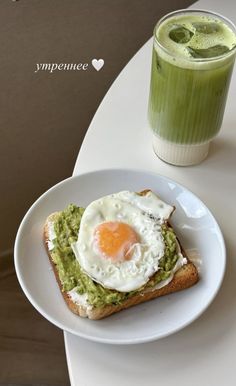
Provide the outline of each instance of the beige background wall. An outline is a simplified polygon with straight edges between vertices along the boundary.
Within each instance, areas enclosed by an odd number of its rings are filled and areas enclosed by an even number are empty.
[[[17,228],[24,214],[38,196],[51,186],[72,174],[74,163],[87,128],[102,98],[115,78],[127,62],[151,35],[154,24],[159,17],[168,11],[185,7],[194,1],[184,0],[163,1],[153,0],[22,0],[15,2],[8,0],[1,0],[0,7],[0,140],[0,256],[6,254],[12,249]],[[51,74],[44,71],[35,73],[36,63],[70,63],[89,62],[94,58],[103,58],[106,66],[98,73],[90,66],[86,72],[74,71],[58,71]]]

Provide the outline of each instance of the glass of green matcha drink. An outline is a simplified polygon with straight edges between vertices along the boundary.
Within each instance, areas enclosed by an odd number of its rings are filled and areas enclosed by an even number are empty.
[[[227,19],[220,15],[208,11],[190,10],[180,10],[167,15],[158,22],[154,30],[154,40],[148,116],[153,133],[153,147],[156,154],[166,162],[177,165],[189,165],[199,163],[207,156],[210,142],[216,135],[220,129],[222,122],[228,90],[236,53],[236,30],[234,25]]]

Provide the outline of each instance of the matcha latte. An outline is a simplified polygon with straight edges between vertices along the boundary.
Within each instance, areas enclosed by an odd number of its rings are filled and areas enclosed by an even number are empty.
[[[180,165],[187,165],[197,163],[206,157],[210,142],[218,132],[221,127],[230,80],[235,58],[236,44],[236,37],[235,28],[231,22],[221,16],[205,11],[175,11],[161,19],[155,28],[149,103],[149,121],[154,134],[153,147],[159,157],[168,162]]]

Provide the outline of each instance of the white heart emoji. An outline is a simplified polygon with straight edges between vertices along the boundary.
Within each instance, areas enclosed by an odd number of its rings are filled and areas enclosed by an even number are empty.
[[[102,59],[96,60],[98,59],[93,59],[92,62],[93,67],[98,71],[104,66],[104,60]]]

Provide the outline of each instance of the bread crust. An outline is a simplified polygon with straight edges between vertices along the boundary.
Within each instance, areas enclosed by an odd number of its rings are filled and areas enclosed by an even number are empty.
[[[170,283],[163,287],[158,289],[150,289],[142,291],[126,300],[119,305],[107,305],[103,307],[99,307],[93,308],[75,303],[67,292],[63,291],[57,268],[53,261],[48,245],[49,239],[49,227],[51,223],[53,223],[60,212],[55,212],[47,218],[44,228],[44,240],[49,259],[53,269],[59,288],[67,305],[72,312],[82,317],[88,317],[89,319],[96,320],[104,318],[112,314],[147,301],[185,289],[190,287],[197,283],[199,279],[198,271],[194,264],[189,259],[180,244],[181,249],[183,256],[187,258],[187,263],[183,266],[175,273],[173,278]],[[142,196],[150,190],[146,190],[140,193]]]

